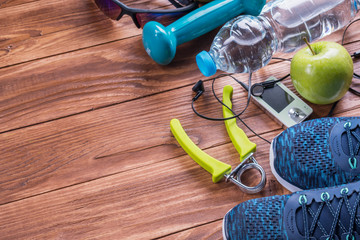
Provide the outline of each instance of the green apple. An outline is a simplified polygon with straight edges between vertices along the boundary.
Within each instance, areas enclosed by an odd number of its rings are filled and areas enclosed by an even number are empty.
[[[315,104],[327,104],[335,102],[342,98],[348,90],[352,81],[353,75],[353,62],[351,56],[344,47],[337,43],[333,42],[327,42],[323,41],[312,44],[298,51],[294,56],[291,62],[291,67],[290,72],[292,81],[295,88],[302,97]]]

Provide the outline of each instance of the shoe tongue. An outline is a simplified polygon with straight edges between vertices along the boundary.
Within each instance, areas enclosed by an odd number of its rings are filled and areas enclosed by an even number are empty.
[[[312,223],[314,219],[314,216],[320,208],[321,208],[321,213],[318,219],[318,221],[323,227],[327,229],[327,232],[330,232],[330,228],[332,225],[334,218],[331,212],[326,204],[325,205],[321,207],[321,203],[319,202],[314,201],[309,205],[307,207],[307,217],[308,225],[307,229],[310,230]],[[304,236],[305,236],[304,219],[304,214],[302,209],[301,206],[298,210],[297,208],[296,217],[296,223],[300,234]],[[319,225],[316,225],[315,229],[314,230],[311,234],[311,236],[315,237],[316,239],[320,239],[323,234],[323,233]],[[339,199],[335,198],[329,204],[336,210],[339,203]],[[347,210],[342,208],[340,216],[344,216],[346,215],[350,216],[347,212]],[[312,211],[313,215],[309,212]]]
[[[350,144],[352,147],[355,154],[357,144],[359,143],[355,136],[356,135],[360,136],[360,127],[355,127],[357,128],[352,128],[351,131],[350,138],[351,144],[349,143],[349,138],[347,133],[346,130],[341,134],[341,148],[344,154],[350,157],[351,153],[350,152]],[[357,156],[359,156],[359,153],[357,153]]]
[[[338,123],[331,129],[329,141],[331,155],[334,160],[335,165],[344,171],[350,173],[355,176],[360,173],[360,151],[357,151],[357,146],[359,142],[355,136],[358,135],[360,138],[360,119],[352,119],[348,121],[342,121]],[[351,160],[352,166],[349,162],[349,158],[351,157],[351,148],[354,153],[356,160]],[[345,125],[350,123],[350,135],[348,134]]]
[[[318,212],[320,214],[316,223],[314,231],[310,235],[310,239],[326,239],[326,234],[323,232],[329,233],[334,222],[334,214],[340,209],[339,220],[341,223],[342,227],[337,223],[335,227],[335,236],[341,238],[344,233],[344,228],[347,232],[350,227],[350,213],[347,206],[350,206],[352,210],[359,196],[359,182],[356,183],[348,184],[340,187],[336,187],[325,189],[311,190],[295,193],[290,197],[286,203],[284,211],[284,221],[285,229],[289,239],[304,239],[305,235],[305,220],[303,206],[298,202],[302,195],[306,198],[307,229],[310,230],[312,224],[315,216]],[[341,195],[341,190],[346,187],[349,190],[346,198]],[[321,199],[322,193],[329,197],[329,205]],[[356,232],[360,233],[359,225],[354,222]],[[360,207],[357,210],[356,216],[360,217]],[[348,198],[348,202],[344,200]]]

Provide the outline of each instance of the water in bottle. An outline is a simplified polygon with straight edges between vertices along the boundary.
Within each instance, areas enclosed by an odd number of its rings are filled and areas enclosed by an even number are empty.
[[[206,76],[210,76],[216,73],[216,69],[231,73],[240,73],[253,72],[268,64],[275,52],[293,52],[305,44],[303,37],[307,38],[310,42],[321,38],[329,34],[346,26],[356,15],[360,8],[360,0],[277,0],[267,3],[261,13],[258,17],[242,15],[226,23],[215,37],[209,52],[204,51],[198,54],[196,58],[199,69]]]

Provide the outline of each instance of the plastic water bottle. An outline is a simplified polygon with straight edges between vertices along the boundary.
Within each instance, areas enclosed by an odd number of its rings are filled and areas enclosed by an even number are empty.
[[[310,42],[321,38],[329,34],[346,26],[356,15],[360,8],[360,0],[277,0],[267,3],[258,17],[244,15],[236,18],[228,22],[223,26],[215,37],[209,52],[203,51],[196,56],[196,61],[201,72],[206,76],[210,76],[216,73],[217,69],[230,73],[240,73],[253,72],[268,64],[275,52],[293,52],[305,44],[303,38],[306,37]]]

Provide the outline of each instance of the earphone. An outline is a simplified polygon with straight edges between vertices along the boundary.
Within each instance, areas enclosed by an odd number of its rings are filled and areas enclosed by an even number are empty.
[[[289,74],[277,80],[271,80],[259,83],[257,83],[251,86],[250,91],[252,95],[257,97],[261,97],[264,92],[265,89],[269,88],[273,88],[277,82],[279,82],[285,79],[291,75]]]
[[[202,80],[200,80],[194,85],[192,89],[196,94],[192,101],[191,105],[193,110],[195,114],[202,118],[209,120],[216,121],[221,121],[228,120],[239,117],[247,108],[250,102],[250,92],[248,92],[248,96],[247,103],[244,109],[238,114],[237,114],[220,100],[215,93],[214,86],[215,80],[221,77],[227,76],[230,77],[237,82],[242,86],[248,91],[248,86],[247,86],[243,83],[237,79],[235,77],[228,74],[222,74],[213,78],[212,85],[212,91],[214,96],[220,104],[221,104],[227,108],[232,112],[234,116],[226,118],[217,118],[209,117],[199,113],[194,107],[194,103],[205,91],[204,85]],[[251,86],[251,79],[252,73],[250,73],[249,76],[249,86]]]
[[[204,85],[202,80],[200,80],[193,86],[192,91],[194,91],[196,93],[195,97],[191,100],[196,101],[205,91]]]

